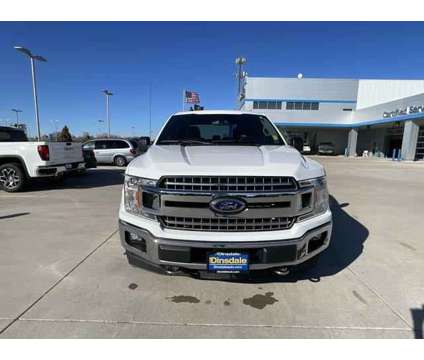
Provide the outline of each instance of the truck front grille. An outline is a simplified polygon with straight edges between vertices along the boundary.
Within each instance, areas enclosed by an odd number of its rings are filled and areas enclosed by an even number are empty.
[[[281,230],[290,228],[294,221],[294,217],[252,218],[220,218],[185,217],[161,216],[158,218],[163,226],[170,229],[204,231],[230,232],[245,231],[262,231]]]
[[[206,192],[210,191],[217,192],[264,192],[287,191],[295,191],[297,187],[295,180],[290,177],[272,177],[250,176],[217,176],[213,177],[203,176],[181,176],[177,177],[165,177],[160,180],[160,189],[170,190],[174,190]]]

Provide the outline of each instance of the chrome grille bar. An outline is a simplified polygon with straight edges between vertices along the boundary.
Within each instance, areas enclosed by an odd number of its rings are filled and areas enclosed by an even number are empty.
[[[188,217],[160,216],[159,219],[164,227],[171,229],[178,229],[204,231],[216,231],[220,232],[243,231],[260,231],[281,230],[290,228],[294,221],[293,217],[254,218],[221,218],[216,217],[212,218]]]
[[[216,176],[212,177],[206,176],[174,176],[172,177],[165,177],[160,180],[160,189],[171,190],[196,191],[216,191],[229,192],[263,192],[286,191],[293,191],[298,188],[294,179],[290,177],[273,177],[267,176],[263,177],[257,176]]]

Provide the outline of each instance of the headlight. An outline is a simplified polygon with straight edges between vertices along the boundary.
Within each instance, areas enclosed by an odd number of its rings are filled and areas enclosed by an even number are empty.
[[[326,178],[324,176],[319,178],[311,179],[300,182],[300,187],[306,187],[313,186],[314,190],[314,205],[312,211],[304,215],[298,217],[298,222],[321,214],[326,212],[329,207],[329,194],[328,194]]]
[[[148,212],[148,210],[158,210],[159,208],[160,201],[159,195],[148,190],[151,188],[156,187],[157,181],[152,179],[142,178],[126,175],[124,183],[124,200],[125,210],[130,213],[147,217],[151,219],[155,219],[154,215]]]

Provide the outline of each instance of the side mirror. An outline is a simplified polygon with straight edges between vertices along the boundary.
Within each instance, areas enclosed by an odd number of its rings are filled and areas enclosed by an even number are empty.
[[[139,145],[139,149],[143,152],[147,151],[147,150],[151,143],[151,141],[150,137],[140,137],[138,141]]]
[[[293,137],[291,140],[291,144],[294,148],[300,152],[304,151],[303,150],[303,139],[300,137]]]

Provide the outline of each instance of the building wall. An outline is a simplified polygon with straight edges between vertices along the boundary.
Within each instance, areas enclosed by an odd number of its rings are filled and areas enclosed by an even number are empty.
[[[405,108],[409,106],[419,106],[424,105],[424,94],[420,94],[418,95],[412,96],[389,102],[382,104],[377,105],[362,109],[359,109],[353,113],[353,122],[356,124],[367,123],[371,123],[375,121],[383,119],[384,112],[390,112],[400,108]],[[402,120],[402,116],[398,118]],[[419,116],[419,114],[416,115]]]
[[[422,93],[424,93],[424,80],[359,80],[357,100],[357,109],[361,109],[409,97]]]
[[[358,89],[358,80],[350,79],[334,79],[312,78],[304,78],[299,80],[298,78],[277,78],[247,77],[245,83],[245,88],[246,98],[275,99],[308,100],[313,99],[330,100],[348,100],[356,102]]]
[[[298,78],[267,78],[245,77],[244,82],[244,98],[239,106],[243,110],[263,114],[279,125],[285,128],[291,133],[300,134],[314,146],[322,142],[333,142],[338,154],[343,154],[347,145],[348,132],[351,127],[359,127],[357,151],[358,156],[365,151],[382,153],[390,157],[393,149],[399,149],[402,145],[402,133],[394,134],[395,128],[403,128],[403,121],[412,120],[416,123],[424,121],[424,80],[373,80]],[[288,101],[319,102],[319,110],[289,110],[285,108]],[[254,101],[261,101],[277,100],[282,102],[282,109],[253,109]],[[411,106],[420,107],[421,112],[409,113],[388,117],[383,113],[389,113],[401,109],[406,109]],[[353,111],[343,111],[349,108]]]
[[[382,120],[384,112],[388,112],[414,105],[419,106],[424,104],[424,80],[363,80],[341,79],[328,79],[266,78],[246,77],[245,82],[245,98],[241,105],[242,110],[264,114],[276,123],[295,126],[320,126],[355,125]],[[286,110],[286,101],[303,101],[319,101],[319,110]],[[253,109],[254,100],[282,100],[282,110],[275,110]],[[353,111],[344,111],[344,109],[352,109]],[[416,95],[410,95],[417,92],[421,93]]]
[[[345,111],[342,109],[356,109],[356,100],[358,84],[358,80],[344,79],[314,79],[280,78],[255,78],[247,77],[245,80],[245,99],[240,108],[245,111],[251,111],[264,114],[274,122],[286,124],[289,123],[303,125],[321,123],[339,124],[350,123],[352,119],[352,111]],[[319,102],[319,110],[286,110],[286,105],[287,101],[312,101]],[[253,109],[253,104],[254,100],[278,100],[283,101],[281,110],[275,110]]]

